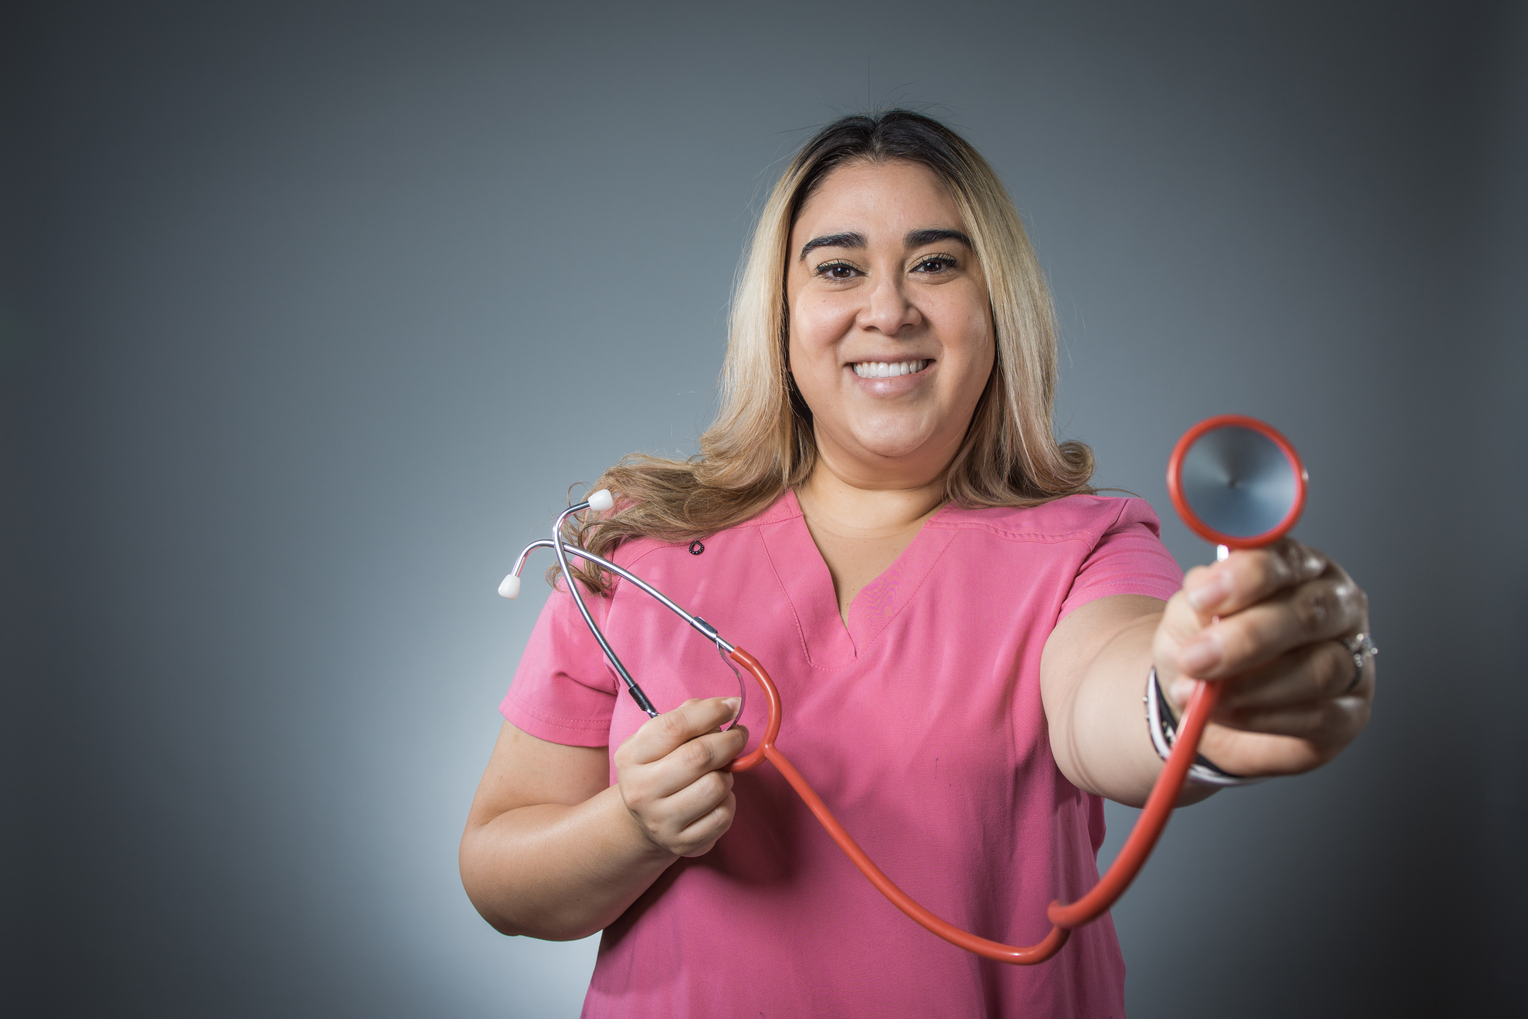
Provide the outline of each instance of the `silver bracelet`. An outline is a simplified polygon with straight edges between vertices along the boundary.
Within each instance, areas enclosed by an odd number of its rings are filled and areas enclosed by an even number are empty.
[[[1155,751],[1164,762],[1169,758],[1177,733],[1177,722],[1166,703],[1153,665],[1150,671],[1144,700],[1148,727]],[[1224,771],[1200,754],[1196,754],[1195,762],[1189,765],[1188,779],[1198,784],[1219,787],[1243,786],[1260,782],[1261,778],[1237,776]]]

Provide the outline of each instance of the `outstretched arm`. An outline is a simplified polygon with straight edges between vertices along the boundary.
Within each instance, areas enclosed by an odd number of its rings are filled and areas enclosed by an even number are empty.
[[[1225,771],[1246,776],[1293,774],[1309,770],[1334,758],[1366,726],[1375,690],[1375,667],[1370,657],[1360,670],[1342,639],[1368,630],[1367,598],[1343,570],[1317,551],[1289,538],[1263,549],[1234,552],[1226,561],[1188,571],[1182,590],[1166,603],[1143,596],[1110,596],[1085,604],[1059,623],[1046,643],[1041,666],[1042,692],[1053,753],[1062,772],[1078,787],[1133,806],[1143,803],[1161,766],[1149,739],[1142,702],[1149,669],[1154,664],[1173,711],[1180,716],[1195,678],[1227,683],[1199,751]],[[1183,802],[1205,798],[1210,790],[1189,786]]]

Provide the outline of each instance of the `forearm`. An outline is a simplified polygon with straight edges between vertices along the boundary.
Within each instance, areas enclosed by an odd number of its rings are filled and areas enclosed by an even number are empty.
[[[1152,661],[1152,640],[1161,615],[1157,613],[1137,617],[1122,624],[1088,660],[1075,663],[1081,674],[1065,687],[1064,694],[1046,703],[1052,751],[1061,770],[1078,787],[1133,807],[1143,805],[1162,767],[1146,728],[1143,696]],[[1202,800],[1214,791],[1203,786],[1187,785],[1179,805]]]
[[[481,915],[501,933],[553,940],[573,940],[599,931],[620,916],[678,857],[654,845],[633,821],[616,787],[610,787],[578,805],[536,804],[508,810],[486,822],[468,828],[461,845],[461,874],[467,894]]]

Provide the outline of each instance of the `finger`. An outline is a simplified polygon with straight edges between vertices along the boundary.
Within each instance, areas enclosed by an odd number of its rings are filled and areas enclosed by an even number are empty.
[[[1209,625],[1209,620],[1202,618],[1192,606],[1184,591],[1180,590],[1169,598],[1161,621],[1154,637],[1154,654],[1160,667],[1175,667],[1176,651],[1190,642]]]
[[[739,728],[725,731],[712,731],[694,739],[677,748],[654,766],[673,770],[677,773],[688,775],[690,781],[703,774],[725,767],[743,750],[747,740],[747,730]]]
[[[682,745],[717,728],[731,719],[738,710],[739,698],[690,699],[678,708],[648,720],[618,751],[618,764],[646,764],[666,757]]]
[[[705,774],[668,796],[656,797],[637,804],[637,810],[628,802],[628,808],[636,819],[646,830],[653,841],[673,852],[680,853],[686,841],[681,833],[712,812],[731,795],[733,776],[729,773],[713,771]]]
[[[1368,702],[1358,697],[1338,697],[1268,708],[1255,708],[1228,712],[1215,720],[1219,725],[1246,733],[1299,738],[1312,744],[1319,750],[1333,755],[1354,738],[1362,728],[1368,713]]]
[[[734,759],[746,745],[747,732],[730,729],[725,732],[708,732],[686,742],[658,761],[628,768],[633,796],[650,800],[673,796],[708,773],[716,772]]]
[[[1285,538],[1265,548],[1232,552],[1226,560],[1204,567],[1197,567],[1186,574],[1184,589],[1191,606],[1204,617],[1229,614],[1266,599],[1280,591],[1320,577],[1330,562],[1324,554],[1293,539]]]
[[[1307,739],[1256,732],[1244,732],[1213,723],[1207,729],[1199,751],[1219,766],[1235,774],[1252,777],[1303,773],[1321,765],[1335,755],[1335,750],[1321,748]]]
[[[1335,637],[1362,625],[1364,608],[1362,592],[1342,575],[1334,575],[1307,583],[1212,623],[1179,650],[1177,664],[1184,673],[1202,679],[1217,679],[1254,669],[1297,647]]]
[[[682,789],[660,801],[659,808],[666,826],[677,837],[696,822],[710,813],[731,795],[735,779],[731,773],[714,771],[704,774]]]
[[[679,855],[693,858],[703,855],[713,848],[717,840],[729,830],[736,811],[735,795],[729,793],[725,801],[680,833],[680,840],[688,845]]]
[[[1356,693],[1354,657],[1339,640],[1326,640],[1297,648],[1252,671],[1227,679],[1218,704],[1220,712],[1279,707]],[[1172,692],[1176,701],[1183,702],[1192,694],[1193,680],[1176,680]]]

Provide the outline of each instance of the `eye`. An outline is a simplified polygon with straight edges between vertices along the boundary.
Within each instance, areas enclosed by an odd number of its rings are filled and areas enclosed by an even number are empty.
[[[824,263],[817,266],[814,271],[814,275],[823,278],[833,280],[846,280],[862,274],[856,267],[846,262],[837,261]]]
[[[957,268],[958,264],[956,259],[952,256],[940,254],[925,257],[914,263],[911,271],[928,274],[941,274]]]

